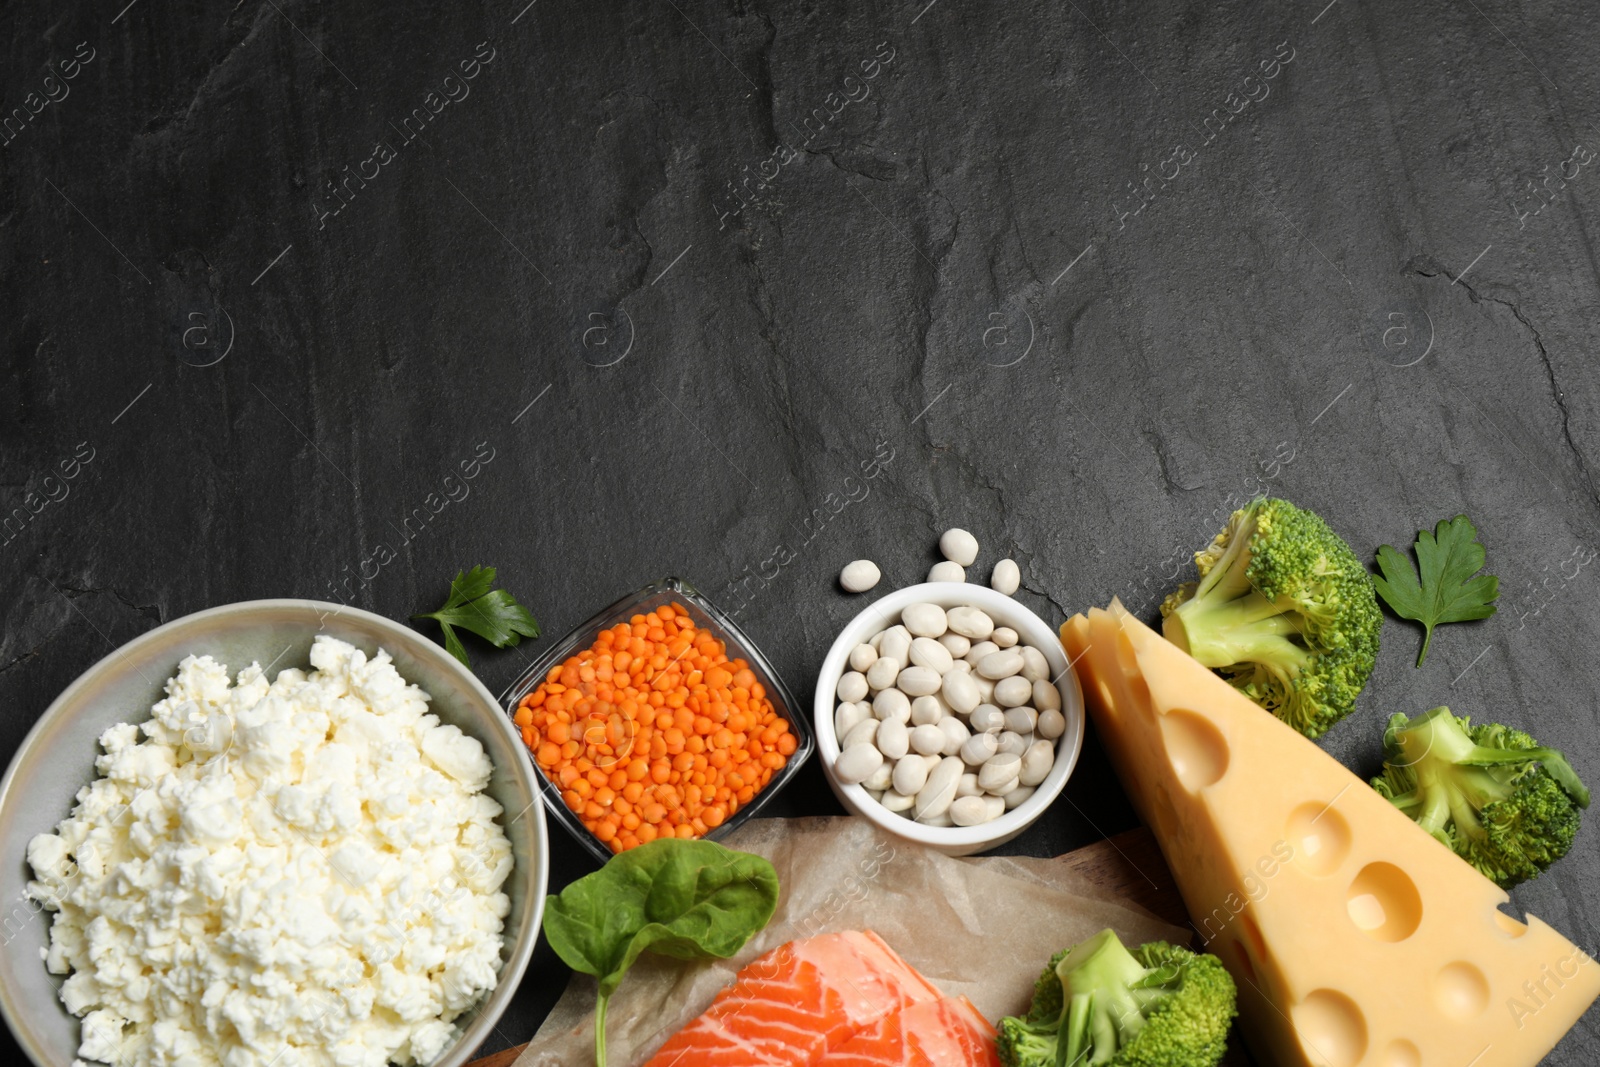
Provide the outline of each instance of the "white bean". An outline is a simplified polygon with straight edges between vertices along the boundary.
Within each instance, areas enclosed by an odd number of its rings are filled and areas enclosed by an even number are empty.
[[[957,798],[969,796],[978,796],[984,793],[979,783],[976,773],[968,772],[960,777],[957,789]]]
[[[851,652],[848,660],[851,670],[864,673],[878,657],[878,651],[873,645],[864,643],[856,646]]]
[[[1018,674],[1022,669],[1025,660],[1020,653],[1013,649],[997,651],[983,657],[976,665],[976,671],[980,676],[997,681]],[[871,681],[871,676],[869,671],[869,684]]]
[[[947,619],[950,630],[975,641],[980,641],[989,638],[995,627],[992,618],[980,609],[968,606],[960,606],[947,609]]]
[[[1062,705],[1060,692],[1057,686],[1046,680],[1034,682],[1034,705],[1042,711],[1059,711]]]
[[[1034,709],[1024,706],[1010,707],[1005,713],[1005,729],[1014,733],[1025,736],[1033,733],[1037,724],[1037,714]]]
[[[856,702],[842,702],[836,709],[834,724],[836,737],[842,739],[858,724],[872,715],[870,707],[864,703]]]
[[[1005,813],[1006,809],[1005,801],[1001,796],[987,795],[984,799],[987,809],[987,821],[992,821]]]
[[[880,722],[875,739],[875,745],[887,759],[897,760],[906,755],[909,749],[909,730],[902,720],[889,719]]]
[[[901,661],[886,654],[881,654],[879,658],[870,666],[865,676],[865,680],[869,688],[874,691],[883,690],[893,685],[901,667]]]
[[[877,651],[881,644],[885,631],[880,631],[872,636],[867,643]]]
[[[879,802],[890,812],[905,812],[914,806],[915,796],[901,793],[897,790],[885,791]]]
[[[1000,708],[991,704],[982,704],[973,710],[969,719],[970,726],[974,731],[987,732],[1000,730],[1004,728],[1004,714]]]
[[[1053,741],[1061,737],[1065,733],[1066,723],[1061,711],[1050,709],[1039,712],[1036,728],[1041,737]]]
[[[955,658],[964,657],[970,649],[970,639],[960,634],[948,632],[937,639],[948,651]]]
[[[1010,754],[1020,757],[1026,750],[1029,740],[1024,736],[1008,730],[1000,733],[999,738],[998,752],[1002,754]]]
[[[1033,686],[1027,679],[1017,674],[997,681],[995,689],[996,703],[1003,707],[1016,707],[1027,704],[1032,696]]]
[[[959,753],[963,744],[971,737],[971,733],[963,723],[957,718],[952,716],[941,720],[937,726],[945,736],[946,742],[941,754],[948,756],[954,756]]]
[[[893,658],[902,665],[906,662],[912,637],[903,625],[896,625],[885,632],[883,641],[879,644],[879,652],[880,656]]]
[[[1020,781],[1018,777],[1012,777],[1012,778],[987,792],[993,795],[1002,797],[1020,786]]]
[[[868,692],[868,683],[866,678],[861,672],[852,671],[842,674],[836,688],[836,693],[840,701],[847,702],[855,702],[864,699]]]
[[[963,657],[962,659],[954,659],[952,665],[951,672],[959,671],[966,673],[971,672],[972,666]]]
[[[942,694],[947,705],[958,713],[969,713],[982,702],[977,682],[969,673],[953,671],[943,676],[942,687]]]
[[[908,721],[910,714],[910,702],[904,693],[894,688],[887,688],[877,693],[872,702],[872,711],[874,716],[881,721],[895,721],[903,724]]]
[[[918,793],[915,810],[918,822],[945,814],[955,798],[955,793],[965,766],[959,758],[952,757],[942,761],[929,776],[928,781]]]
[[[946,611],[937,604],[927,603],[918,603],[907,606],[902,612],[902,624],[913,637],[937,638],[947,631]]]
[[[926,818],[918,818],[915,821],[922,825],[944,828],[952,827],[954,824],[950,817],[947,809],[936,816],[930,816]]]
[[[880,794],[889,788],[892,782],[893,766],[886,760],[861,783],[863,787]]]
[[[978,772],[980,785],[987,791],[996,792],[999,786],[1018,777],[1021,766],[1021,757],[1008,753],[999,753],[986,762]]]
[[[871,561],[863,559],[851,562],[842,569],[840,580],[842,586],[847,592],[858,593],[871,589],[880,581],[881,573],[877,565]]]
[[[952,528],[945,531],[939,539],[939,549],[946,559],[956,563],[963,567],[969,566],[975,559],[979,550],[978,540],[970,533],[960,528]]]
[[[1011,810],[1026,802],[1036,791],[1035,787],[1019,787],[1003,795],[1003,800],[1006,810]]]
[[[855,725],[849,733],[845,735],[841,742],[841,749],[846,749],[864,744],[869,745],[875,744],[876,734],[880,724],[878,720],[868,717]]]
[[[959,564],[946,560],[934,564],[928,572],[927,581],[932,582],[965,582],[966,578],[964,570]]]
[[[1053,743],[1047,740],[1037,740],[1031,744],[1023,755],[1019,780],[1023,786],[1037,786],[1044,781],[1052,769],[1055,757],[1055,749]]]
[[[875,801],[880,801],[884,791],[882,790],[876,790],[866,787],[865,781],[862,786],[867,789],[868,795]]]
[[[1018,644],[1019,636],[1015,630],[1009,627],[997,627],[989,639],[1000,649],[1010,648]]]
[[[921,666],[908,666],[899,672],[895,686],[908,696],[915,697],[931,695],[940,691],[942,684],[941,676],[936,670]]]
[[[1005,558],[996,563],[991,575],[990,584],[992,588],[1001,593],[1008,596],[1015,594],[1020,584],[1020,570],[1015,561],[1009,558]]]
[[[973,826],[988,820],[988,807],[983,798],[979,796],[967,796],[955,799],[949,809],[950,817],[955,826]]]
[[[971,766],[980,766],[994,756],[998,750],[998,738],[990,733],[977,733],[970,737],[961,747],[960,754],[964,761]]]
[[[930,669],[941,675],[948,672],[953,664],[953,658],[949,650],[937,640],[927,637],[918,637],[913,640],[909,653],[909,660],[913,665]]]
[[[974,684],[977,686],[981,703],[994,703],[994,695],[995,681],[981,676],[974,671],[973,676]]]
[[[947,739],[939,725],[918,725],[910,731],[910,745],[913,750],[924,755],[942,754]]]
[[[873,774],[883,762],[884,757],[876,748],[869,744],[862,744],[846,748],[840,755],[834,764],[835,774],[839,781],[847,785],[860,783]]]
[[[948,707],[938,695],[916,697],[911,704],[910,722],[915,726],[936,724],[950,712]]]
[[[1031,682],[1049,679],[1051,673],[1048,662],[1042,652],[1031,646],[1023,646],[1020,650],[1024,660],[1021,674]]]
[[[969,648],[968,654],[962,658],[975,667],[983,658],[1000,650],[998,646],[991,640],[975,641]]]
[[[930,773],[929,765],[922,757],[913,755],[896,761],[893,774],[893,785],[896,792],[913,796],[921,790],[926,783]]]

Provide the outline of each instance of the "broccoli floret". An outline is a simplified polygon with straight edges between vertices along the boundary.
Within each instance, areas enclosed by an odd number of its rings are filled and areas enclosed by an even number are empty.
[[[1385,762],[1383,773],[1371,782],[1376,790],[1493,881],[1507,889],[1539,875],[1568,852],[1579,827],[1581,809],[1589,805],[1589,792],[1560,751],[1538,745],[1530,735],[1495,723],[1472,727],[1469,718],[1453,716],[1448,707],[1438,707],[1413,719],[1396,713],[1385,731]]]
[[[1318,515],[1280,499],[1261,497],[1234,513],[1225,529],[1195,557],[1200,581],[1181,586],[1161,604],[1164,635],[1254,701],[1305,735],[1315,739],[1351,711],[1374,666],[1382,621],[1370,575],[1352,550]]]
[[[1026,1018],[1004,1018],[999,1026],[998,1049],[1005,1067],[1216,1067],[1225,1052],[1227,1032],[1236,1013],[1236,989],[1219,959],[1158,941],[1130,952],[1109,928],[1080,944],[1055,955],[1036,984],[1034,1001]]]

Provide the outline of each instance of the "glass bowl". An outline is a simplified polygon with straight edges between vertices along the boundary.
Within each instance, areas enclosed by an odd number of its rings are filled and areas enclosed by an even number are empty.
[[[719,609],[688,582],[668,576],[621,599],[585,621],[552,646],[500,695],[507,716],[514,716],[522,699],[544,682],[551,669],[573,655],[592,646],[601,631],[667,604],[681,605],[698,628],[705,629],[724,642],[729,660],[744,658],[779,715],[788,722],[797,746],[783,767],[743,808],[699,839],[715,841],[726,838],[756,814],[791,781],[816,748],[811,722],[766,657],[728,615]],[[548,813],[603,864],[614,855],[610,847],[590,831],[562,799],[560,787],[534,762],[532,753],[522,746],[533,767]]]

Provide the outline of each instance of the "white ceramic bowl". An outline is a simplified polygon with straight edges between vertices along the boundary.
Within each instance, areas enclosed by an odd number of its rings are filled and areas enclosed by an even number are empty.
[[[968,855],[997,847],[1020,834],[1045,811],[1064,788],[1080,755],[1085,726],[1081,687],[1067,659],[1058,634],[1024,605],[986,586],[969,583],[941,582],[915,585],[888,594],[873,602],[845,626],[827,654],[818,677],[814,713],[818,752],[832,790],[844,806],[904,840],[932,847],[951,856]],[[1048,776],[1027,801],[997,819],[971,827],[936,827],[923,825],[881,806],[860,784],[842,785],[833,770],[841,749],[834,728],[837,683],[846,670],[850,650],[898,622],[903,608],[922,601],[948,608],[966,604],[984,610],[998,625],[1015,629],[1021,642],[1037,648],[1046,658],[1061,695],[1066,730],[1058,742],[1056,760]]]
[[[24,858],[28,841],[67,816],[78,787],[94,778],[99,735],[115,722],[146,722],[164,684],[184,655],[210,653],[235,673],[252,661],[273,665],[270,675],[288,666],[308,667],[310,645],[319,630],[373,654],[381,647],[388,651],[401,675],[432,695],[431,712],[481,742],[495,769],[486,790],[507,812],[500,819],[512,846],[514,867],[503,889],[512,901],[503,932],[502,962],[496,989],[458,1021],[463,1033],[431,1067],[460,1067],[492,1033],[527,968],[539,931],[548,873],[547,830],[529,753],[497,702],[476,677],[427,636],[381,616],[332,603],[283,599],[229,604],[179,618],[138,637],[90,667],[49,706],[15,754],[0,786],[0,898],[6,901],[0,923],[0,1010],[22,1050],[38,1067],[59,1067],[72,1061],[80,1039],[80,1021],[67,1013],[55,995],[62,978],[47,973],[39,952],[47,942],[51,915],[23,902],[23,891],[31,872]]]

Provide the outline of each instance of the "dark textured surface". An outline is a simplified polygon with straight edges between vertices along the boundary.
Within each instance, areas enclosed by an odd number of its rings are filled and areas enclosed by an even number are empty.
[[[1494,619],[1440,631],[1424,669],[1412,668],[1418,632],[1390,620],[1373,689],[1324,744],[1363,773],[1377,762],[1381,721],[1441,703],[1523,725],[1600,782],[1595,703],[1594,455],[1600,434],[1593,320],[1600,278],[1590,237],[1600,24],[1577,2],[1198,4],[706,4],[430,6],[115,3],[88,8],[19,3],[0,9],[6,130],[0,163],[6,373],[0,397],[4,634],[0,636],[0,746],[10,752],[56,692],[111,647],[173,617],[226,601],[285,595],[340,599],[398,618],[436,606],[458,566],[490,563],[554,636],[648,579],[680,573],[732,608],[800,692],[855,601],[832,584],[847,559],[876,558],[892,586],[921,578],[942,527],[963,524],[983,542],[978,576],[1003,554],[1022,563],[1026,601],[1051,620],[1119,594],[1148,618],[1185,553],[1209,537],[1231,505],[1263,487],[1319,509],[1363,554],[1461,510],[1476,518],[1504,592]],[[1092,742],[1063,802],[1012,847],[1050,855],[1133,824]],[[1600,869],[1592,825],[1556,872],[1515,892],[1515,901],[1595,952]],[[524,1041],[565,980],[542,952],[500,1037]],[[1588,1066],[1600,1056],[1600,1016],[1593,1010],[1547,1063]],[[514,678],[538,647],[497,653],[474,644],[475,666],[492,690]],[[780,804],[781,814],[837,811],[815,766]],[[556,837],[556,887],[589,868],[576,846]],[[860,468],[881,446],[894,459],[870,480]],[[493,456],[470,482],[457,477],[473,454]]]

